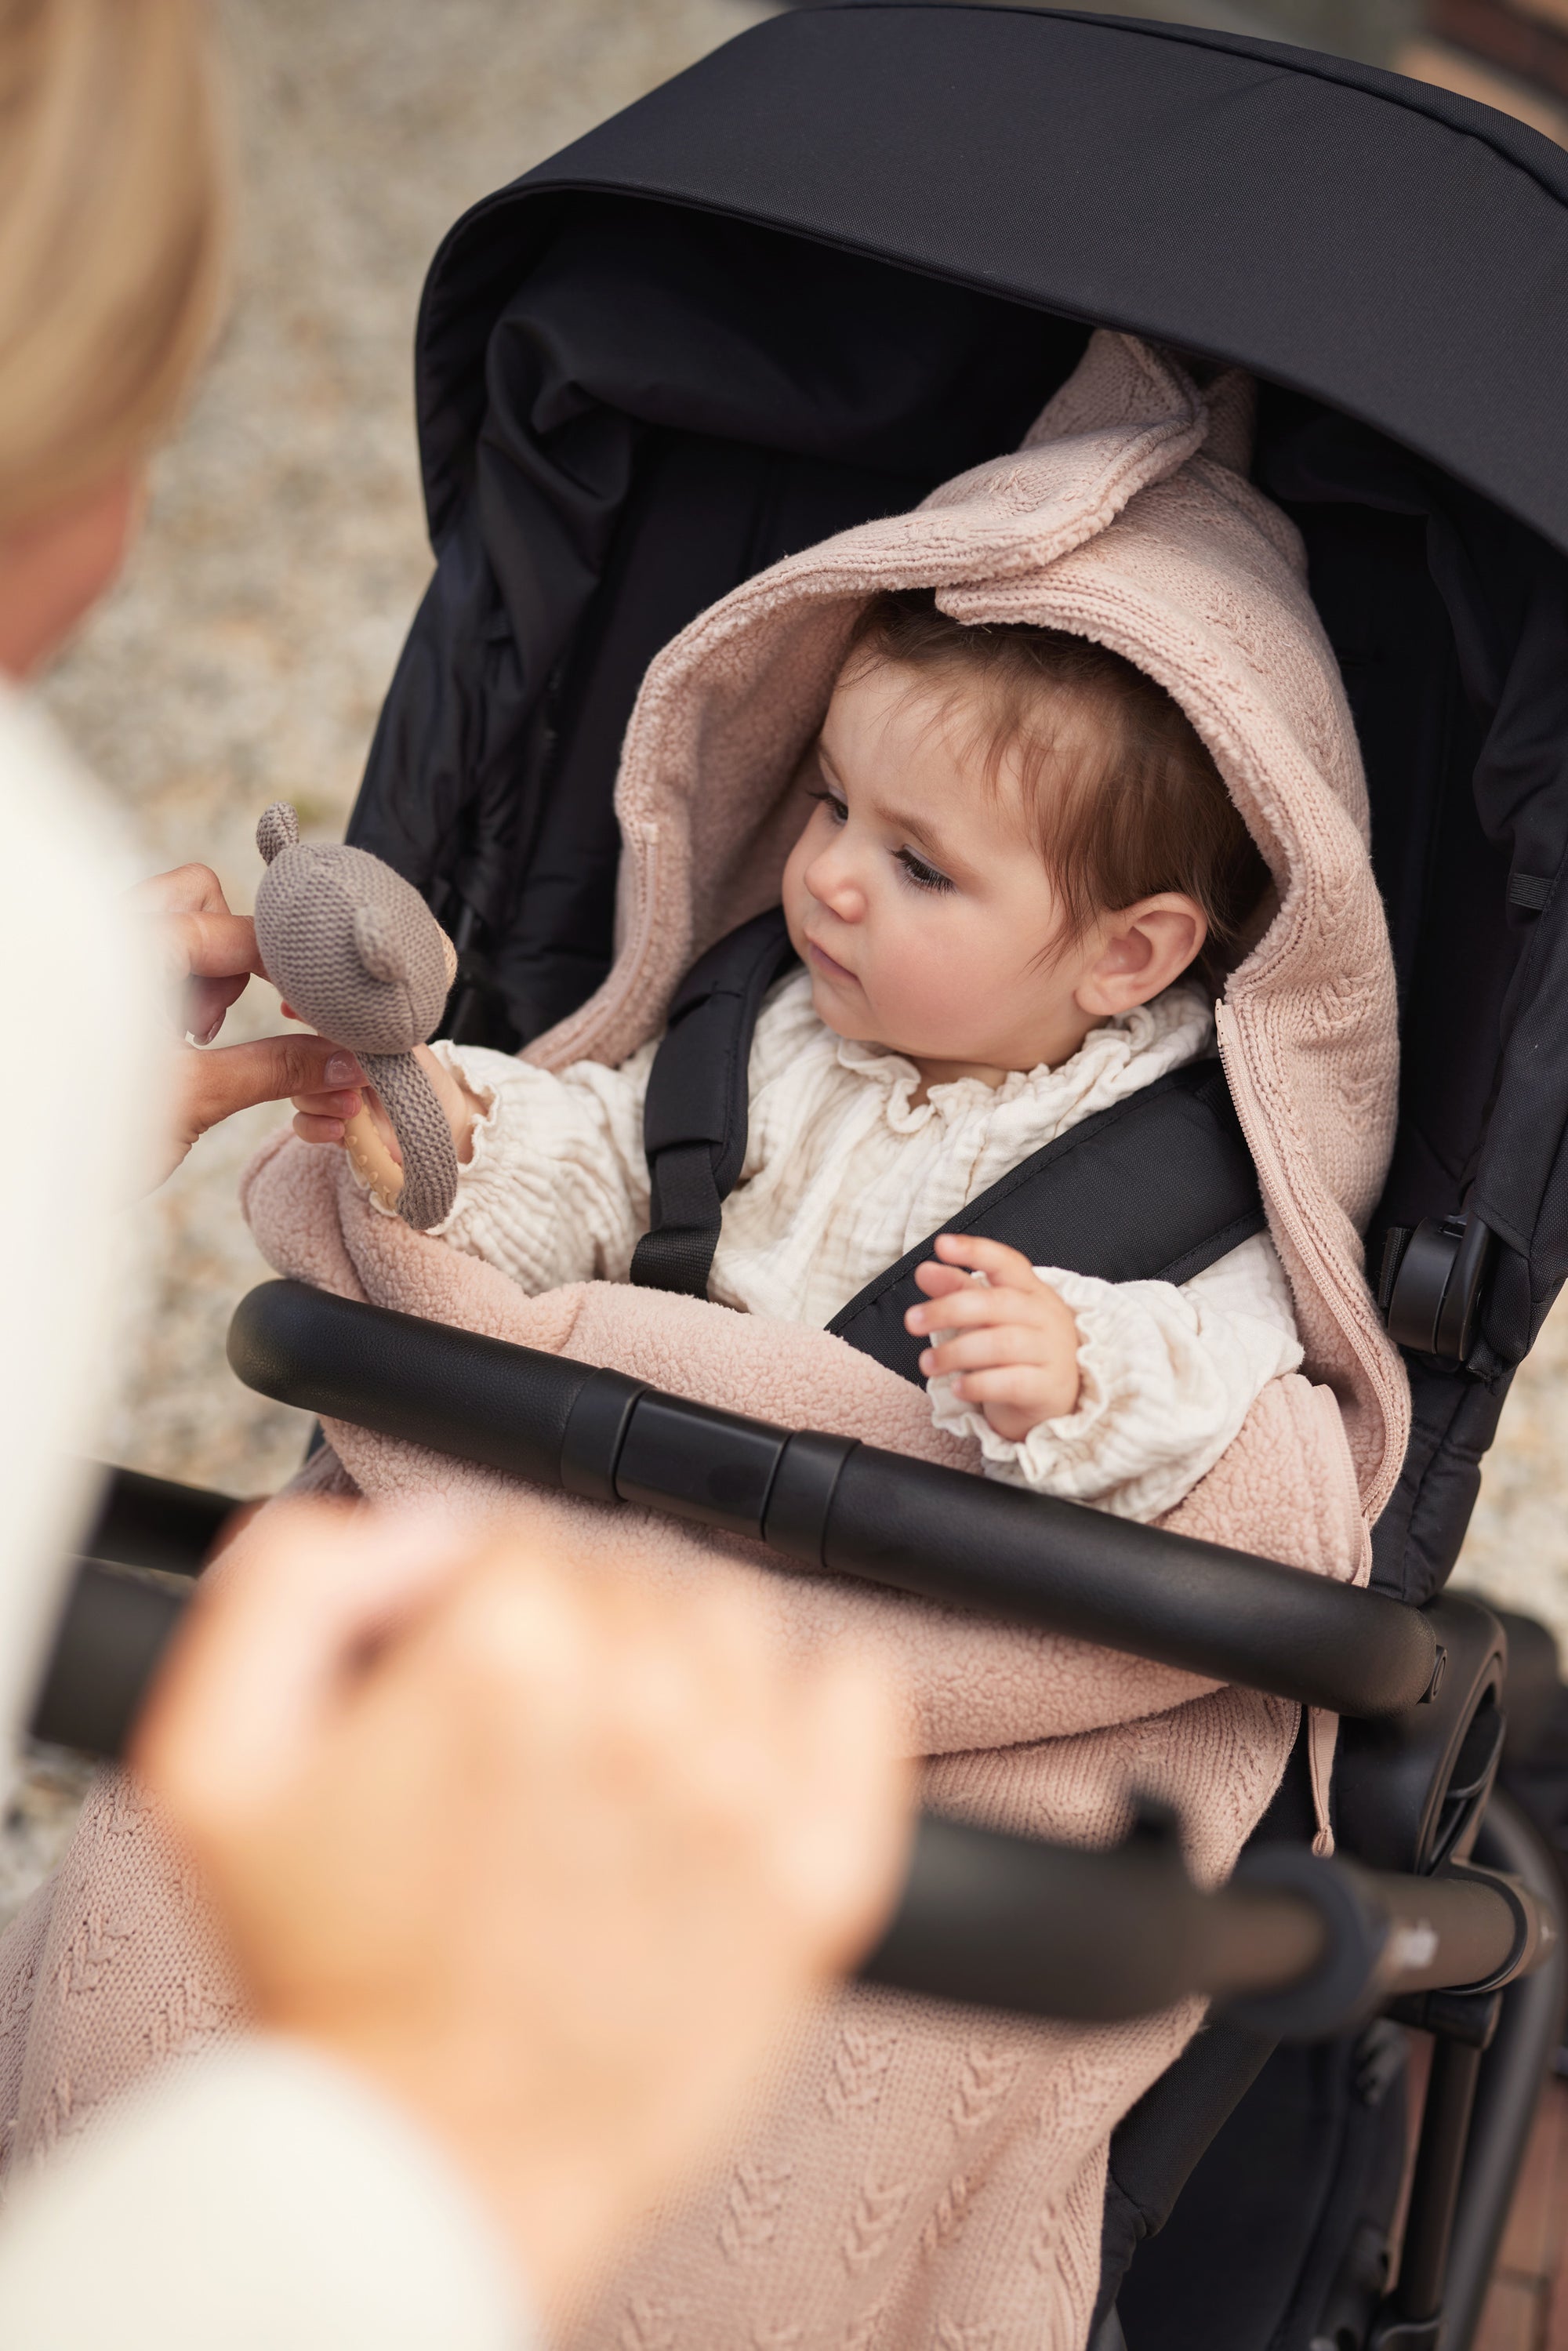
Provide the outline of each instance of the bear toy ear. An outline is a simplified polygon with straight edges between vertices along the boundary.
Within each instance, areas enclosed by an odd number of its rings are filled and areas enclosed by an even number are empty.
[[[264,812],[257,825],[256,842],[259,852],[269,865],[285,850],[298,844],[299,826],[295,810],[288,803],[278,801],[270,805]]]
[[[389,909],[379,905],[361,905],[355,910],[352,925],[355,946],[365,970],[373,977],[387,982],[407,982],[410,976],[408,953],[399,920]]]

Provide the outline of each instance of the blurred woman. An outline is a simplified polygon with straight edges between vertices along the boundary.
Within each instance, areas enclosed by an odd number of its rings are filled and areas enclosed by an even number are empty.
[[[8,2346],[427,2346],[489,2351],[527,2339],[529,2309],[570,2302],[610,2240],[719,2128],[794,2007],[869,1936],[896,1874],[902,1801],[877,1692],[854,1673],[786,1670],[750,1616],[719,1594],[671,1615],[625,1581],[548,1554],[521,1517],[488,1536],[413,1519],[386,1527],[303,1505],[251,1536],[245,1558],[199,1597],[139,1735],[135,1764],[215,1907],[262,2029],[100,2118],[56,2098],[68,2159],[12,2188],[0,2233],[0,2337]],[[329,1043],[296,1035],[204,1051],[256,965],[253,933],[199,865],[126,896],[131,859],[108,807],[23,690],[114,579],[137,524],[149,455],[175,423],[221,315],[226,177],[207,23],[197,0],[0,0],[0,975],[12,1023],[0,1171],[8,1311],[0,1399],[0,1770],[8,1770],[73,1540],[92,1501],[68,1463],[89,1438],[124,1275],[120,1205],[239,1106],[343,1082]]]

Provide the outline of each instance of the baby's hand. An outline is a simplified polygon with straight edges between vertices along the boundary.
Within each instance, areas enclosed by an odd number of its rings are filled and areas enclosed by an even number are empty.
[[[294,1096],[294,1132],[301,1140],[317,1144],[342,1144],[347,1123],[362,1107],[366,1109],[396,1163],[402,1165],[402,1155],[391,1123],[373,1088]],[[451,1127],[459,1164],[466,1165],[471,1158],[473,1131],[485,1108],[481,1101],[423,1045],[416,1049],[414,1056],[435,1093]]]
[[[927,1261],[916,1269],[915,1282],[934,1303],[911,1308],[904,1318],[907,1332],[922,1338],[938,1330],[956,1334],[922,1353],[919,1368],[926,1377],[954,1373],[954,1395],[980,1408],[995,1433],[1010,1442],[1020,1442],[1039,1422],[1074,1412],[1081,1388],[1076,1318],[1061,1298],[1038,1277],[1022,1252],[993,1240],[943,1233],[935,1243],[940,1262]],[[969,1279],[972,1270],[987,1276],[984,1284]]]

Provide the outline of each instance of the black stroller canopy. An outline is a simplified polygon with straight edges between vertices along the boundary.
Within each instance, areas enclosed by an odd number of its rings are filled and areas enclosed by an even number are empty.
[[[1054,312],[1207,352],[1318,398],[1419,451],[1568,550],[1568,447],[1561,426],[1568,363],[1568,154],[1538,133],[1480,105],[1382,71],[1282,47],[1148,22],[936,0],[842,0],[768,23],[735,40],[471,211],[450,234],[433,266],[419,328],[419,408],[433,533],[439,539],[482,419],[484,355],[491,326],[574,196],[591,190],[673,203],[789,232]]]
[[[1403,999],[1404,1068],[1396,1164],[1367,1237],[1374,1269],[1385,1230],[1470,1211],[1498,1238],[1469,1365],[1413,1361],[1417,1419],[1403,1487],[1378,1527],[1379,1582],[1410,1598],[1437,1588],[1457,1552],[1506,1384],[1568,1269],[1568,1166],[1559,1167],[1568,1100],[1568,921],[1554,888],[1568,837],[1568,156],[1522,126],[1443,91],[1292,49],[1137,21],[934,0],[852,0],[757,26],[468,214],[436,256],[418,327],[417,408],[436,571],[389,695],[350,833],[426,891],[461,950],[450,1033],[513,1050],[578,1006],[610,967],[619,842],[612,796],[624,726],[648,662],[695,614],[758,569],[845,527],[911,507],[938,482],[1017,442],[1101,323],[1250,369],[1263,383],[1255,475],[1303,531],[1315,599],[1341,664],[1369,772],[1375,845]]]

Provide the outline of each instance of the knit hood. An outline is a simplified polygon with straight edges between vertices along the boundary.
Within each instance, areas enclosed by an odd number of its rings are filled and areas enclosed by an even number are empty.
[[[1392,956],[1369,856],[1365,781],[1338,668],[1307,590],[1304,551],[1292,524],[1247,482],[1253,398],[1251,380],[1230,371],[1201,392],[1183,368],[1134,339],[1102,330],[1019,449],[940,486],[914,512],[856,528],[754,577],[692,622],[651,664],[628,729],[616,794],[622,839],[617,960],[601,989],[531,1048],[529,1057],[556,1069],[582,1057],[617,1063],[663,1028],[672,992],[698,954],[735,925],[779,900],[783,863],[805,815],[795,773],[823,717],[850,634],[868,599],[887,590],[931,587],[942,610],[964,622],[1032,622],[1091,638],[1130,660],[1172,694],[1209,750],[1275,881],[1279,904],[1260,942],[1231,976],[1217,1016],[1222,1056],[1295,1301],[1309,1371],[1339,1396],[1368,1519],[1382,1510],[1398,1476],[1409,1427],[1408,1384],[1366,1287],[1360,1229],[1379,1196],[1392,1146],[1397,1094],[1397,1026]]]

